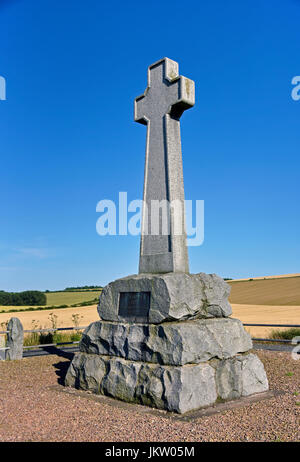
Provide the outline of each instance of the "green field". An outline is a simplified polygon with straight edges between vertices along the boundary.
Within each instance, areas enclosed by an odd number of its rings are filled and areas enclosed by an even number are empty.
[[[51,306],[60,305],[67,304],[65,305],[70,305],[83,302],[90,301],[96,298],[98,298],[101,292],[100,289],[96,291],[81,291],[77,292],[73,291],[59,292],[54,292],[46,293],[47,301],[47,305]]]
[[[98,299],[101,292],[101,290],[88,290],[84,291],[70,291],[52,292],[46,293],[47,303],[43,308],[47,306],[51,307],[56,306],[65,305],[70,306],[75,304],[79,304],[83,302],[87,302],[91,301],[91,304],[98,302],[92,300]],[[0,311],[6,312],[15,309],[22,311],[30,306],[0,306]]]

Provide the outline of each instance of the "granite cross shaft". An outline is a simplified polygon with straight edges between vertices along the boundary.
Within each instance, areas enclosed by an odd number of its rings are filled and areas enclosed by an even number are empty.
[[[188,255],[186,243],[184,203],[184,192],[180,129],[180,118],[183,112],[195,104],[195,90],[193,81],[179,75],[177,62],[165,58],[153,64],[148,69],[148,85],[144,94],[135,98],[134,120],[147,126],[147,133],[144,190],[144,202],[146,206],[143,210],[139,268],[139,273],[146,273],[189,272]],[[167,208],[168,232],[166,233],[163,222],[163,207],[159,208],[156,223],[154,213],[161,201],[170,205],[175,201],[181,205],[181,213],[175,217],[175,210],[172,206]],[[178,233],[178,219],[179,217],[181,232]]]

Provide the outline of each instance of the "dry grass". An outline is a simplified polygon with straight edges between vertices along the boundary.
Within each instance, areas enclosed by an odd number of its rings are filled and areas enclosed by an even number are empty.
[[[0,313],[0,323],[9,321],[10,317],[15,317],[19,318],[25,330],[32,329],[32,321],[34,320],[37,325],[45,328],[52,327],[51,321],[49,318],[50,313],[54,313],[57,317],[57,327],[71,327],[74,325],[72,315],[77,314],[80,316],[79,323],[80,326],[86,326],[95,321],[99,320],[99,316],[97,312],[97,305],[92,305],[92,306],[68,308],[53,310],[46,310],[33,312],[29,311],[29,312]]]
[[[300,273],[293,273],[291,274],[278,275],[259,277],[252,277],[237,279],[232,280],[234,281],[230,281],[228,282],[244,281],[248,281],[249,279],[258,280],[275,279],[284,278],[295,277],[299,277],[300,275]]]
[[[294,277],[281,277],[281,278],[249,280],[243,281],[228,281],[231,287],[231,292],[229,300],[231,304],[263,305],[271,305],[275,306],[278,305],[287,306],[300,305],[300,276],[296,276]]]

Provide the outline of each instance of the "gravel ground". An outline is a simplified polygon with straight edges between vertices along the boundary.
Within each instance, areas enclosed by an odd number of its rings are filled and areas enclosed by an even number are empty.
[[[88,399],[81,395],[65,393],[58,388],[66,372],[70,359],[54,355],[28,358],[21,361],[0,362],[0,441],[84,441],[127,442],[140,441],[147,442],[244,441],[300,441],[300,361],[294,361],[289,353],[283,352],[259,351],[257,353],[264,363],[272,390],[284,390],[283,395],[249,405],[243,408],[230,410],[223,413],[198,419],[192,422],[187,422],[159,416],[144,412],[138,412],[134,406],[130,409]],[[64,356],[72,356],[69,352]]]

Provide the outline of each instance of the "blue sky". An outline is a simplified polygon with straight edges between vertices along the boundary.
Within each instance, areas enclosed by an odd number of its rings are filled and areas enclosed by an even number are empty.
[[[189,248],[190,272],[216,273],[224,277],[245,277],[299,272],[300,250],[299,228],[300,102],[291,98],[291,79],[300,73],[300,1],[295,0],[177,1],[100,1],[0,0],[0,73],[7,81],[7,101],[0,101],[1,209],[0,244],[0,289],[13,291],[32,289],[60,289],[70,285],[97,284],[103,285],[116,278],[138,272],[139,236],[99,236],[96,232],[96,204],[102,199],[117,200],[119,191],[127,191],[129,200],[142,198],[146,128],[133,122],[133,99],[145,90],[147,66],[165,56],[179,62],[180,73],[196,81],[196,106],[181,117],[185,193],[186,199],[205,200],[205,239],[202,246]]]

